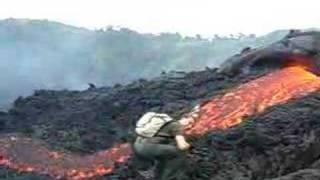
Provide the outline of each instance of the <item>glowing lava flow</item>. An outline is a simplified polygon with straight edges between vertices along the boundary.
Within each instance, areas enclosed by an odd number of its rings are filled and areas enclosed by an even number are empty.
[[[202,115],[195,125],[190,129],[186,131],[186,134],[193,135],[199,135],[204,134],[218,128],[224,129],[241,123],[244,116],[248,116],[258,112],[262,112],[266,108],[274,105],[283,103],[290,99],[303,96],[320,89],[320,78],[300,67],[290,67],[272,73],[258,79],[242,85],[237,88],[230,91],[225,95],[213,98],[210,102],[201,107]],[[9,135],[4,137],[0,138],[0,165],[23,172],[31,172],[48,175],[56,179],[89,179],[95,177],[104,175],[112,172],[116,163],[122,163],[127,161],[131,154],[131,150],[129,144],[120,145],[108,150],[100,152],[84,157],[72,154],[53,152],[47,149],[44,145],[29,138],[19,137],[13,137]]]
[[[224,95],[213,99],[201,108],[202,114],[199,120],[191,129],[186,131],[187,134],[199,135],[204,134],[215,129],[224,129],[241,123],[244,116],[249,116],[261,112],[267,108],[275,105],[283,103],[290,99],[303,96],[320,89],[320,78],[314,74],[306,70],[302,67],[297,66],[295,67],[289,67],[275,72],[248,83],[244,84]]]
[[[32,172],[44,175],[48,175],[55,179],[71,179],[73,180],[94,178],[98,176],[102,176],[113,171],[116,163],[122,163],[127,161],[131,154],[131,149],[129,144],[125,144],[119,145],[105,151],[101,151],[92,155],[84,156],[59,152],[50,151],[42,144],[29,138],[21,137],[15,135],[11,135],[0,138],[0,165],[21,172]]]

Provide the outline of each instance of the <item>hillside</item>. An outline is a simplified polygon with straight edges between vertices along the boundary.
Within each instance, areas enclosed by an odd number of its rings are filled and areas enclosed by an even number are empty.
[[[12,19],[0,20],[0,69],[1,73],[0,84],[7,84],[0,89],[0,109],[7,109],[12,101],[18,97],[29,95],[36,89],[60,89],[83,90],[88,87],[87,83],[93,83],[99,86],[109,86],[118,83],[128,83],[141,78],[151,78],[159,76],[161,72],[174,70],[188,72],[202,70],[207,66],[212,68],[218,66],[228,57],[248,46],[255,47],[269,44],[283,37],[286,31],[277,31],[261,37],[256,37],[252,35],[242,35],[238,37],[222,37],[216,36],[210,40],[200,37],[184,37],[179,34],[163,33],[159,35],[147,34],[142,34],[126,28],[116,29],[111,27],[95,31],[71,26],[59,23],[42,20]]]

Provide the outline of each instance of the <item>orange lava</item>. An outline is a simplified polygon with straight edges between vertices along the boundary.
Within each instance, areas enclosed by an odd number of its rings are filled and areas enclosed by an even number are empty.
[[[213,98],[210,102],[201,107],[201,116],[195,125],[191,129],[186,130],[186,134],[193,135],[201,135],[216,129],[224,129],[241,123],[244,116],[249,116],[253,114],[261,112],[267,108],[279,104],[284,103],[290,99],[303,96],[320,89],[320,78],[301,67],[288,67],[242,85],[230,91],[224,95]],[[86,156],[81,156],[73,154],[51,151],[42,144],[32,139],[18,136],[8,135],[0,138],[0,166],[2,166],[22,172],[31,172],[39,174],[48,175],[56,179],[91,179],[111,173],[114,169],[116,164],[120,164],[126,162],[130,157],[132,152],[129,144],[118,145],[113,148],[90,155]]]
[[[0,165],[21,172],[32,172],[44,175],[48,175],[55,179],[70,179],[74,180],[83,179],[88,179],[107,174],[113,171],[116,163],[122,163],[127,161],[131,154],[131,149],[129,144],[125,144],[114,146],[113,148],[90,155],[86,156],[80,156],[80,155],[51,151],[38,141],[33,140],[29,138],[22,137],[15,135],[8,135],[0,138]]]
[[[186,131],[186,134],[201,135],[216,129],[223,129],[231,127],[241,123],[243,117],[252,115],[263,111],[267,108],[275,105],[287,102],[290,99],[303,96],[320,89],[320,78],[314,74],[308,71],[306,71],[304,67],[296,66],[294,67],[288,67],[242,85],[235,89],[219,97],[214,98],[208,103],[204,105],[201,109],[202,112],[199,120],[191,129]]]

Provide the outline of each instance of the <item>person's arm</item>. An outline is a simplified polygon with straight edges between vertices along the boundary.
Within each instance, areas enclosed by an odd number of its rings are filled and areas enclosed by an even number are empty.
[[[191,146],[186,140],[183,134],[184,130],[184,128],[181,123],[180,124],[177,120],[177,122],[174,122],[170,124],[170,133],[174,138],[176,142],[177,148],[181,150],[186,150],[190,148]]]
[[[175,138],[177,145],[177,147],[181,150],[188,150],[191,146],[186,140],[184,136],[182,135],[176,135]]]

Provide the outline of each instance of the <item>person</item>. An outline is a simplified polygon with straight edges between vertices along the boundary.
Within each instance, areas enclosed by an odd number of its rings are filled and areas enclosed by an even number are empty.
[[[187,152],[191,147],[183,134],[183,130],[186,128],[190,128],[195,121],[199,117],[199,113],[193,113],[183,117],[179,120],[175,121],[175,120],[165,123],[158,131],[154,136],[150,137],[144,137],[140,135],[137,136],[135,141],[133,147],[135,154],[146,161],[155,161],[156,165],[155,169],[154,178],[157,180],[178,180],[184,178],[184,171],[186,168],[187,160],[186,158]]]

